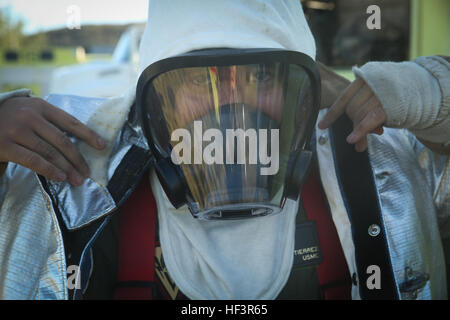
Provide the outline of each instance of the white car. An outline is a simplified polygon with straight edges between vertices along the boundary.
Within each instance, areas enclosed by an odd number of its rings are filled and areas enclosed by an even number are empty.
[[[50,83],[49,89],[50,93],[66,94],[97,97],[108,97],[120,95],[126,89],[137,81],[139,66],[139,46],[143,31],[143,27],[136,26],[128,29],[124,32],[115,48],[111,61],[94,61],[78,65],[59,68],[54,71]]]

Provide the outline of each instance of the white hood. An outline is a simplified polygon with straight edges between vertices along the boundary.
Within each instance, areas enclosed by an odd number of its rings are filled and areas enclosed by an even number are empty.
[[[307,23],[299,0],[270,0],[266,1],[256,0],[229,0],[225,1],[215,0],[174,0],[166,1],[158,0],[154,1],[150,0],[147,25],[141,42],[140,53],[140,71],[144,70],[149,65],[159,60],[194,50],[212,48],[279,48],[297,51],[304,53],[315,59],[316,51],[314,39]]]

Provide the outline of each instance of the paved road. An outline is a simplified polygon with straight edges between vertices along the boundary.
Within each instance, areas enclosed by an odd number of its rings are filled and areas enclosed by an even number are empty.
[[[39,95],[43,96],[49,93],[49,84],[53,70],[56,68],[54,67],[0,67],[0,91],[5,85],[12,86],[17,86],[17,85],[26,87],[28,85],[39,85],[41,91]]]

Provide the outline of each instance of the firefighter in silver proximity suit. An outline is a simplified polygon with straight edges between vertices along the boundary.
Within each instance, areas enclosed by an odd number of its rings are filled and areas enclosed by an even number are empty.
[[[205,91],[213,105],[210,122],[224,126],[223,113],[235,115],[234,109],[219,107],[215,68],[220,57],[227,61],[228,79],[236,85],[244,69],[235,66],[251,66],[250,59],[260,59],[259,66],[282,66],[280,74],[300,72],[302,79],[319,80],[316,70],[320,71],[321,84],[307,86],[303,102],[307,113],[310,101],[322,101],[311,115],[310,126],[291,131],[291,139],[307,139],[305,132],[310,131],[321,182],[353,282],[352,298],[447,299],[446,268],[442,243],[450,237],[450,164],[450,62],[446,57],[422,57],[410,62],[371,62],[353,70],[357,79],[351,84],[315,61],[315,44],[298,1],[205,1],[201,3],[178,1],[150,1],[148,22],[141,46],[141,71],[148,70],[141,77],[164,92],[174,82],[165,82],[151,66],[157,63],[160,71],[167,67],[163,60],[169,57],[180,74],[189,74],[193,56],[203,57],[196,60],[207,73],[208,84],[213,89]],[[34,97],[27,89],[0,94],[0,299],[69,299],[67,281],[68,255],[63,234],[86,229],[89,235],[78,253],[81,280],[72,297],[81,298],[88,285],[93,264],[91,248],[113,214],[131,194],[141,176],[154,164],[150,154],[163,149],[165,136],[152,132],[153,114],[145,112],[160,105],[161,116],[158,121],[169,126],[169,116],[162,95],[155,95],[152,106],[135,86],[121,96],[109,99],[51,95],[44,100]],[[160,239],[167,268],[173,280],[185,295],[192,299],[275,299],[286,284],[292,266],[296,216],[299,200],[276,193],[271,200],[263,203],[257,196],[246,203],[250,212],[268,215],[251,219],[212,221],[202,219],[218,213],[217,207],[202,206],[193,199],[197,193],[190,184],[183,207],[176,205],[164,185],[164,178],[150,169],[151,187],[157,203]],[[367,267],[379,264],[383,273],[381,290],[370,291],[366,286]],[[267,120],[246,105],[252,102],[248,99],[239,111],[276,127],[277,120]],[[360,211],[362,205],[352,191],[361,187],[370,206],[367,213]],[[229,188],[227,201],[221,202],[221,213],[234,204]],[[227,265],[242,261],[241,269],[228,272]],[[131,157],[136,171],[130,176],[126,172]],[[295,81],[287,77],[286,93]],[[149,130],[143,130],[142,121],[148,121]],[[195,174],[189,167],[182,172]],[[295,116],[285,121],[300,121]],[[148,73],[155,72],[155,80]]]

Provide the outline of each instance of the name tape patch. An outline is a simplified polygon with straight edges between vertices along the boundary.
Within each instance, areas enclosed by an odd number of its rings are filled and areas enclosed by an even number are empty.
[[[318,235],[315,223],[312,221],[296,225],[295,243],[294,252],[294,267],[301,267],[315,265],[319,265],[322,261],[322,255],[321,253]]]

